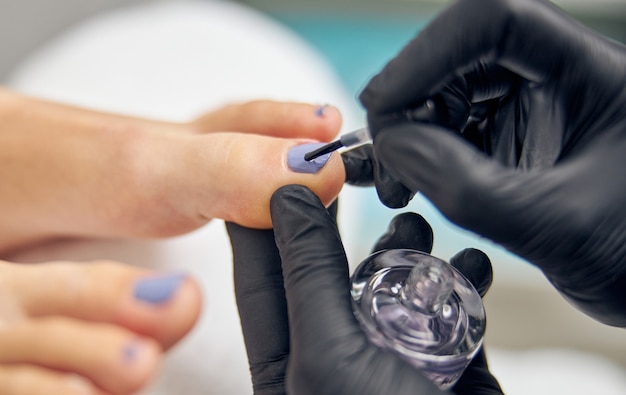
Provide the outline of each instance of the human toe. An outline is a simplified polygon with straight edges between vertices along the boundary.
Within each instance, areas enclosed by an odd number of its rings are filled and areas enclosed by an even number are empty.
[[[4,279],[4,287],[9,288],[24,316],[33,318],[53,316],[64,316],[94,322],[102,322],[119,325],[139,335],[153,338],[159,342],[162,347],[168,348],[179,340],[192,328],[198,317],[201,307],[201,295],[197,283],[189,277],[182,274],[160,274],[118,263],[105,261],[77,263],[60,262],[29,265],[16,265],[0,261],[0,272]]]
[[[232,134],[223,137],[233,140],[229,142],[229,151],[220,174],[214,173],[216,178],[223,180],[216,184],[228,198],[216,202],[210,209],[217,212],[214,216],[252,228],[268,228],[272,226],[269,209],[271,196],[279,187],[290,184],[305,185],[318,195],[323,204],[327,206],[333,202],[341,190],[345,181],[345,170],[339,153],[330,154],[311,162],[304,161],[304,153],[319,144],[311,141],[275,138],[255,135]]]
[[[247,102],[231,104],[198,118],[194,123],[194,127],[202,132],[233,131],[249,134],[258,134],[284,138],[308,138],[321,141],[329,141],[337,135],[342,123],[342,118],[338,109],[331,105],[323,104],[319,105],[315,104],[266,100],[256,100]]]
[[[151,339],[138,336],[134,333],[118,326],[101,323],[90,323],[79,320],[59,317],[47,317],[27,321],[0,329],[0,366],[4,367],[11,364],[36,366],[60,372],[72,372],[88,381],[81,387],[85,391],[93,386],[111,394],[120,395],[130,394],[145,386],[156,373],[160,362],[162,351],[158,343]],[[80,389],[79,382],[73,382]],[[51,376],[47,374],[47,379],[52,380]]]
[[[95,387],[91,382],[76,374],[72,373],[61,372],[37,366],[25,364],[12,364],[8,365],[0,365],[0,387],[3,395],[47,395],[52,394],[75,395],[109,395]]]

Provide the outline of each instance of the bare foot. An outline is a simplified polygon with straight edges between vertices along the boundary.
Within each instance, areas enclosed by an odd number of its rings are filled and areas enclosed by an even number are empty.
[[[304,184],[317,193],[325,204],[332,202],[342,188],[346,172],[338,154],[331,155],[317,172],[302,173],[294,170],[288,163],[290,151],[296,145],[313,142],[328,142],[338,134],[342,121],[339,111],[331,106],[263,101],[234,104],[208,113],[188,123],[169,123],[101,113],[32,99],[0,91],[0,118],[7,120],[0,125],[0,178],[4,181],[0,186],[0,255],[21,248],[53,238],[68,237],[160,237],[176,235],[198,228],[214,217],[257,228],[270,228],[269,197],[278,187],[293,183]]]
[[[166,275],[111,262],[73,263],[60,262],[25,265],[0,261],[0,386],[3,395],[37,395],[41,394],[88,395],[121,395],[134,393],[148,383],[157,372],[162,353],[183,337],[192,327],[198,317],[201,306],[200,292],[196,283],[182,274]]]

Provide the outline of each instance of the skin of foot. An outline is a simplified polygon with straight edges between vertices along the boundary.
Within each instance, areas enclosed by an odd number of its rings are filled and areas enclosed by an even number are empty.
[[[163,353],[184,336],[193,326],[201,310],[201,295],[197,283],[182,274],[163,274],[108,261],[76,263],[59,262],[39,264],[18,264],[0,261],[0,386],[3,395],[34,395],[53,394],[76,395],[124,395],[134,393],[146,385],[157,372]]]
[[[270,228],[269,201],[271,194],[280,186],[293,183],[307,185],[328,205],[336,198],[344,183],[345,171],[339,154],[331,154],[318,172],[309,173],[292,171],[287,163],[289,151],[299,144],[331,141],[339,132],[342,120],[339,111],[335,107],[262,100],[229,105],[209,112],[185,123],[165,122],[99,112],[33,98],[0,88],[0,180],[0,255],[54,238],[108,237],[137,238],[154,238],[178,235],[200,227],[214,217],[256,228]]]
[[[299,145],[333,140],[341,127],[341,116],[335,107],[296,103],[284,103],[262,100],[225,106],[185,123],[165,122],[99,112],[33,98],[0,88],[0,232],[0,257],[54,238],[154,238],[183,234],[218,218],[257,228],[270,228],[269,201],[272,192],[284,184],[307,184],[328,205],[337,197],[346,177],[341,158],[335,154],[323,159],[313,171],[293,171],[288,154]],[[164,275],[114,262],[58,262],[24,265],[0,260],[0,385],[3,395],[63,394],[68,395],[127,395],[143,388],[157,372],[162,355],[192,328],[201,310],[200,290],[193,280],[180,274]]]

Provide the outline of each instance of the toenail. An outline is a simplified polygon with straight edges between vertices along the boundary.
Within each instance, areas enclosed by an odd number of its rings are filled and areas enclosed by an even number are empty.
[[[122,352],[122,358],[124,362],[131,362],[137,359],[138,355],[141,350],[141,343],[139,339],[134,339],[128,343],[123,347]]]
[[[169,300],[174,294],[185,277],[183,274],[173,274],[163,276],[144,278],[137,280],[134,286],[134,295],[135,299],[153,304],[160,304]]]
[[[328,109],[328,104],[323,104],[325,105],[318,106],[315,110],[315,115],[318,117],[323,118],[325,114],[327,107]]]
[[[311,143],[309,144],[303,144],[292,147],[288,153],[287,162],[288,166],[293,172],[302,173],[315,173],[319,172],[330,158],[331,154],[322,155],[310,161],[304,160],[304,155],[309,152],[326,145],[323,143]]]

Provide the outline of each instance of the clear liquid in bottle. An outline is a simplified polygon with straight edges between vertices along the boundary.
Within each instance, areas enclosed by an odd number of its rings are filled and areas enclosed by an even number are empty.
[[[371,342],[379,347],[392,350],[419,370],[441,389],[447,389],[454,385],[481,346],[485,330],[486,318],[481,298],[470,282],[453,267],[444,261],[416,250],[396,249],[380,251],[367,257],[354,271],[351,281],[354,312]]]

